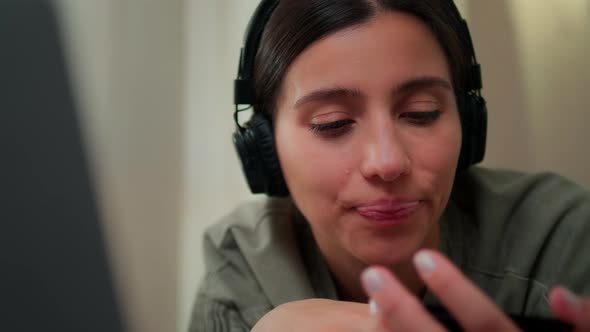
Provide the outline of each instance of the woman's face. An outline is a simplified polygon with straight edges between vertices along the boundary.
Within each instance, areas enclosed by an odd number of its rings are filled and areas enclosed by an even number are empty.
[[[438,220],[448,200],[452,186],[461,143],[460,123],[448,66],[443,51],[434,36],[422,22],[412,16],[396,12],[386,12],[378,15],[368,23],[334,33],[312,44],[297,57],[286,72],[279,95],[275,120],[275,139],[282,169],[292,197],[310,224],[319,246],[329,262],[395,265],[405,261],[420,247],[437,245]]]

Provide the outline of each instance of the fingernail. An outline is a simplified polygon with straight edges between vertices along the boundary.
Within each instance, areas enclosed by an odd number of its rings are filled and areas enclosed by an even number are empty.
[[[578,296],[577,296],[569,290],[565,288],[562,288],[562,293],[567,303],[570,307],[571,308],[575,310],[578,310],[580,306],[580,300]]]
[[[383,282],[380,274],[376,269],[372,268],[367,268],[362,274],[361,278],[364,285],[368,292],[371,293],[379,291],[382,287]]]
[[[434,260],[430,254],[428,252],[424,251],[419,251],[414,257],[414,263],[415,265],[420,271],[428,273],[433,271],[435,268],[435,264]]]
[[[371,298],[369,301],[369,311],[371,315],[377,315],[379,310],[378,305],[375,300]]]

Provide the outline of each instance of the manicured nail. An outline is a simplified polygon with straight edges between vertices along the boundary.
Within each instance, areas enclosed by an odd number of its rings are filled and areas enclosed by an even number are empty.
[[[369,293],[373,293],[378,291],[382,288],[383,282],[380,274],[377,269],[371,268],[367,268],[362,274],[361,278],[364,285]]]
[[[379,310],[378,305],[375,300],[371,298],[369,301],[369,310],[371,315],[377,315]]]
[[[430,254],[428,252],[424,251],[420,251],[415,255],[414,256],[414,263],[417,268],[421,271],[427,273],[431,272],[436,268],[434,260]]]
[[[578,296],[577,296],[569,290],[565,288],[562,288],[562,293],[569,307],[577,311],[580,307],[580,300]]]

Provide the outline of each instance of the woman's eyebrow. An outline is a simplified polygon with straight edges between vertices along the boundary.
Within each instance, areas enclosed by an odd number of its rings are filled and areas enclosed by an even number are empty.
[[[344,97],[362,97],[364,96],[360,90],[356,89],[351,89],[339,87],[332,88],[322,88],[311,92],[303,96],[296,101],[293,108],[298,108],[307,103],[318,101],[324,101]]]
[[[438,87],[442,88],[446,90],[453,90],[452,85],[450,82],[440,77],[432,76],[424,76],[411,79],[406,81],[397,86],[393,90],[393,95],[397,94],[404,93],[420,89],[430,88],[434,87]]]
[[[365,95],[358,89],[352,89],[340,87],[332,87],[328,88],[321,88],[311,92],[303,96],[296,101],[293,108],[298,108],[310,102],[324,101],[344,97],[362,97]],[[440,87],[448,90],[452,90],[452,86],[450,82],[442,78],[434,76],[423,76],[412,79],[406,81],[397,86],[393,90],[393,94],[398,94],[420,89],[434,87]]]

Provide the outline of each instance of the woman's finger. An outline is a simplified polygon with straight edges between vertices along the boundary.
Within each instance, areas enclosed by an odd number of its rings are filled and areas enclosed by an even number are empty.
[[[438,298],[449,312],[466,331],[518,331],[517,326],[478,288],[459,271],[453,264],[440,254],[432,250],[421,250],[414,257],[414,263],[420,276],[430,289]]]
[[[556,317],[575,326],[576,331],[590,332],[590,299],[581,297],[574,294],[570,291],[562,287],[556,287],[551,290],[549,297],[549,303],[552,310]]]
[[[362,273],[362,280],[364,288],[371,300],[370,304],[371,312],[377,320],[377,326],[376,330],[397,331],[444,331],[443,327],[430,315],[414,295],[408,291],[390,271],[382,267],[370,267]]]

